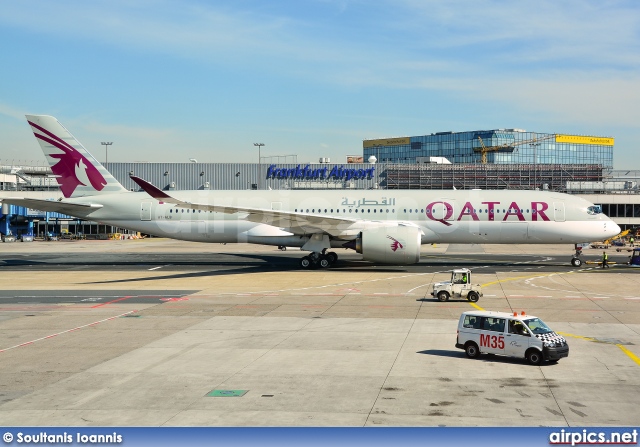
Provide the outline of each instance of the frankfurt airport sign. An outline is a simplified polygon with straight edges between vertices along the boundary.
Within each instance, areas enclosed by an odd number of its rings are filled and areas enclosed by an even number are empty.
[[[374,175],[375,166],[365,169],[346,168],[342,165],[336,166],[330,169],[329,167],[319,168],[311,168],[309,164],[303,167],[299,164],[294,168],[281,168],[276,165],[270,165],[267,171],[266,179],[286,179],[288,178],[300,180],[343,180],[347,181],[353,179],[371,179]]]

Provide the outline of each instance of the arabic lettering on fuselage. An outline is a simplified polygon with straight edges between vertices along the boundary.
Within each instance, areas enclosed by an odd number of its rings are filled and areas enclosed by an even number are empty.
[[[358,208],[362,206],[382,206],[382,207],[395,205],[395,198],[391,198],[387,199],[386,197],[382,197],[382,200],[378,201],[379,200],[372,200],[363,198],[358,200],[355,199],[351,200],[345,196],[340,204],[343,206],[354,207]]]
[[[374,175],[375,166],[365,169],[346,168],[343,166],[334,166],[330,171],[328,167],[311,169],[309,164],[303,167],[300,165],[294,168],[278,168],[277,165],[270,165],[267,170],[266,179],[274,178],[283,179],[287,178],[313,180],[311,179],[326,179],[343,180],[371,179]]]

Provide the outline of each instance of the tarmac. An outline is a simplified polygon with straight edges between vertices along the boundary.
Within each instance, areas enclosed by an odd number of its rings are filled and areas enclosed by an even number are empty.
[[[577,269],[568,265],[573,249],[568,245],[441,245],[423,247],[423,262],[414,266],[382,266],[359,262],[359,255],[338,253],[341,259],[335,269],[304,271],[296,267],[300,252],[250,245],[196,244],[163,239],[0,243],[0,426],[635,426],[640,425],[640,313],[640,270],[619,266],[603,270],[589,264]],[[569,340],[570,356],[556,363],[531,366],[521,359],[489,355],[473,361],[455,347],[457,321],[462,311],[477,309],[525,312],[539,317]],[[455,267],[471,267],[473,282],[483,284],[484,296],[475,305],[464,300],[437,301],[430,296],[432,282],[446,280]],[[585,250],[585,259],[597,260],[603,250]],[[627,258],[610,248],[610,261],[622,262]]]

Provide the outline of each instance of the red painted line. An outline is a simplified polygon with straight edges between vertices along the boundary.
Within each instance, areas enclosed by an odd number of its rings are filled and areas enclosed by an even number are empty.
[[[29,345],[39,341],[41,341],[63,334],[68,333],[88,327],[96,325],[100,323],[115,319],[129,314],[137,312],[137,310],[133,310],[128,312],[107,318],[94,322],[63,331],[36,339],[6,348],[0,350],[0,353],[13,349]]]
[[[120,298],[104,303],[99,304],[91,307],[92,308],[96,308],[104,306],[118,302],[134,297],[132,296],[126,296],[121,298]]]
[[[322,293],[312,293],[310,294],[299,294],[302,296],[344,296],[340,294]]]
[[[407,295],[405,294],[385,294],[376,293],[372,294],[364,295],[362,296],[379,297],[403,297]]]

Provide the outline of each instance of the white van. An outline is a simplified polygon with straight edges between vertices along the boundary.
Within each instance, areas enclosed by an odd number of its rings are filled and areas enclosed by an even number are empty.
[[[540,319],[532,315],[488,311],[467,311],[460,316],[457,333],[456,348],[463,349],[469,358],[476,358],[481,354],[498,354],[522,358],[526,358],[529,363],[539,366],[544,360],[551,361],[556,361],[569,355],[569,348],[565,338],[555,333]]]

